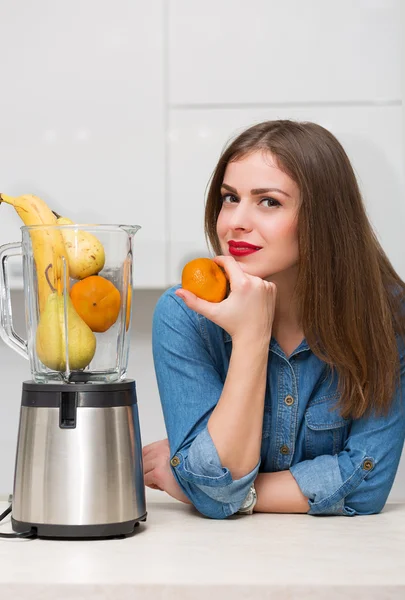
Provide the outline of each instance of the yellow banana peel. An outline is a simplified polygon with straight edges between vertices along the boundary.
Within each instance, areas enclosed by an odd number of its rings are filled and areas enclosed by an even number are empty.
[[[64,267],[66,276],[65,283],[69,287],[68,259],[62,234],[57,228],[50,227],[30,230],[33,253],[36,266],[39,304],[40,315],[43,311],[49,295],[52,291],[46,277],[46,272],[54,288],[60,291],[63,289]],[[49,207],[41,198],[30,194],[14,197],[1,193],[0,202],[12,205],[26,226],[39,225],[56,225],[57,219]]]

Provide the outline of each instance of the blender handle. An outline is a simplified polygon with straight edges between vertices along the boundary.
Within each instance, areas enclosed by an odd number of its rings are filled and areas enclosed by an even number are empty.
[[[28,359],[27,341],[23,339],[15,332],[13,324],[11,299],[10,290],[8,279],[7,266],[7,261],[10,256],[22,256],[22,244],[18,242],[6,244],[0,247],[0,332],[0,336],[6,344],[15,350],[19,354]]]

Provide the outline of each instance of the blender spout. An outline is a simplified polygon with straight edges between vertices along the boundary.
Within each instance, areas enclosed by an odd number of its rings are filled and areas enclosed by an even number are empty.
[[[122,225],[122,224],[118,226],[125,231],[129,236],[134,236],[141,227],[142,226],[136,225]]]

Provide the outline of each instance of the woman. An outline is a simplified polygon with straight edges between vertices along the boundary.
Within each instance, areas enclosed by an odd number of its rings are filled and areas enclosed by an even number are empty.
[[[144,448],[145,485],[163,490],[180,501],[192,503],[203,515],[222,519],[236,513],[268,512],[307,513],[314,515],[350,515],[379,513],[384,506],[397,470],[405,437],[405,310],[405,285],[393,268],[370,227],[352,167],[342,146],[331,133],[316,124],[274,120],[253,126],[236,138],[224,152],[213,174],[206,205],[205,228],[218,263],[227,273],[231,290],[227,298],[218,304],[209,303],[176,286],[163,294],[156,306],[153,325],[153,348],[155,367],[168,438]]]

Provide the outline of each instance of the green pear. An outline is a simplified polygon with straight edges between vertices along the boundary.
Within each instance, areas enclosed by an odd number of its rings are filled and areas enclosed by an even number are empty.
[[[65,328],[64,295],[54,291],[48,297],[45,307],[40,317],[36,334],[36,352],[42,363],[49,368],[56,371],[66,371],[66,343]],[[84,369],[92,360],[96,349],[96,338],[92,331],[77,313],[68,295],[66,299],[67,319],[67,351],[70,370]]]
[[[77,229],[61,229],[61,231],[65,244],[66,251],[68,256],[69,272],[71,277],[75,279],[81,279],[98,273],[103,269],[105,262],[105,253],[104,248],[99,239],[92,234],[79,228]],[[66,217],[58,217],[56,221],[57,225],[71,225],[75,223]]]

